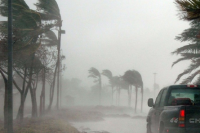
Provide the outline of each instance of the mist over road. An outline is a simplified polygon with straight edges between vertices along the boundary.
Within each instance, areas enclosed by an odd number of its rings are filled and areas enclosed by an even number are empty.
[[[143,118],[134,118],[130,117],[128,118],[104,118],[104,121],[96,122],[80,122],[72,123],[74,127],[76,127],[82,133],[145,133],[146,131],[146,120],[143,116]]]

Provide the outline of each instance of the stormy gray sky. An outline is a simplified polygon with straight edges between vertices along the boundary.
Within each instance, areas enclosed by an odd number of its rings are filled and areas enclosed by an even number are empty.
[[[89,87],[93,84],[92,79],[87,78],[89,68],[94,67],[101,71],[104,69],[108,69],[112,71],[114,75],[123,75],[126,70],[133,69],[138,70],[142,75],[145,87],[152,88],[153,84],[153,73],[157,72],[157,83],[162,87],[166,85],[173,84],[178,74],[187,68],[188,62],[181,63],[171,68],[172,62],[179,58],[175,55],[171,55],[171,52],[177,48],[185,44],[174,40],[175,36],[181,33],[184,29],[188,28],[189,23],[179,20],[178,15],[178,10],[173,0],[57,0],[60,7],[61,13],[63,20],[63,29],[66,30],[66,34],[62,36],[62,53],[66,56],[66,60],[63,62],[67,68],[64,74],[64,78],[78,78],[83,80],[83,84]],[[37,0],[25,0],[31,5]]]

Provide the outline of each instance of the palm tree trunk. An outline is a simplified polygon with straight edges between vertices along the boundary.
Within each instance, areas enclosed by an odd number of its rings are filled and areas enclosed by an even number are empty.
[[[52,86],[50,93],[50,101],[48,109],[50,111],[52,106],[54,95],[55,82],[57,73],[57,65],[56,65],[54,73],[53,82],[51,88]]]
[[[141,113],[143,110],[143,85],[141,88]]]
[[[44,82],[43,80],[44,84],[44,86],[43,90],[44,88],[43,93],[43,108],[42,106],[43,110],[43,115],[45,112],[45,95],[46,81],[46,69],[44,67]]]
[[[132,84],[130,87],[130,106],[131,108],[132,96]]]
[[[8,91],[7,86],[8,86],[7,83],[8,81],[5,76],[3,72],[0,70],[0,72],[3,78],[5,87],[4,101],[4,129],[7,129],[8,117],[8,102],[7,89]]]
[[[99,105],[101,105],[101,94],[102,86],[101,77],[99,77],[99,87],[100,85],[99,94]]]
[[[43,75],[42,82],[43,84],[41,93],[40,98],[40,115],[41,117],[44,113],[45,107],[45,67],[43,70]]]
[[[129,86],[127,91],[128,95],[128,107],[130,107],[130,93],[129,95],[130,91],[130,86]]]
[[[138,88],[139,87],[135,86],[136,93],[135,104],[135,112],[136,114],[137,106],[137,94]]]
[[[116,87],[116,106],[118,106],[118,87]]]
[[[112,106],[113,104],[113,92],[114,94],[113,89],[113,84],[112,87]]]
[[[31,97],[32,105],[32,116],[33,118],[37,117],[37,108],[36,95],[36,89],[32,88],[30,88]]]
[[[121,89],[119,87],[119,103],[118,103],[120,107],[120,93]]]
[[[20,123],[24,122],[23,121],[24,111],[24,105],[26,92],[25,89],[26,81],[27,73],[27,69],[25,66],[24,73],[23,82],[22,91],[20,92],[21,98],[20,105],[17,116],[17,119],[20,119]]]

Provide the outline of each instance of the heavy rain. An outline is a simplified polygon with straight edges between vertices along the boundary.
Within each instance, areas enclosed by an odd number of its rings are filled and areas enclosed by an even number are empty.
[[[0,0],[0,117],[0,133],[166,133],[171,131],[166,127],[165,129],[161,121],[153,132],[148,112],[156,107],[159,92],[166,86],[184,84],[200,84],[200,78],[199,71],[200,61],[199,47],[200,43],[200,0]],[[177,93],[172,94],[175,100],[186,98],[190,99],[192,105],[197,105],[198,95],[194,93],[194,98],[185,97],[185,94]],[[189,122],[196,122],[196,119],[191,118]],[[172,119],[172,123],[176,123],[176,117]],[[152,105],[149,98],[153,98]],[[160,99],[164,98],[164,93]]]

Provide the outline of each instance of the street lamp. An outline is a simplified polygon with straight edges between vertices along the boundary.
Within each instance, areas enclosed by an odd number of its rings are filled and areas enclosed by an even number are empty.
[[[65,30],[63,30],[62,31],[61,26],[59,26],[58,37],[59,44],[58,45],[58,66],[57,70],[58,68],[57,82],[57,104],[56,105],[58,110],[59,108],[59,104],[60,90],[60,68],[61,64],[60,57],[61,41],[61,35],[64,34],[65,34]]]
[[[156,85],[156,74],[158,73],[154,73],[154,97],[155,99],[155,95]]]

